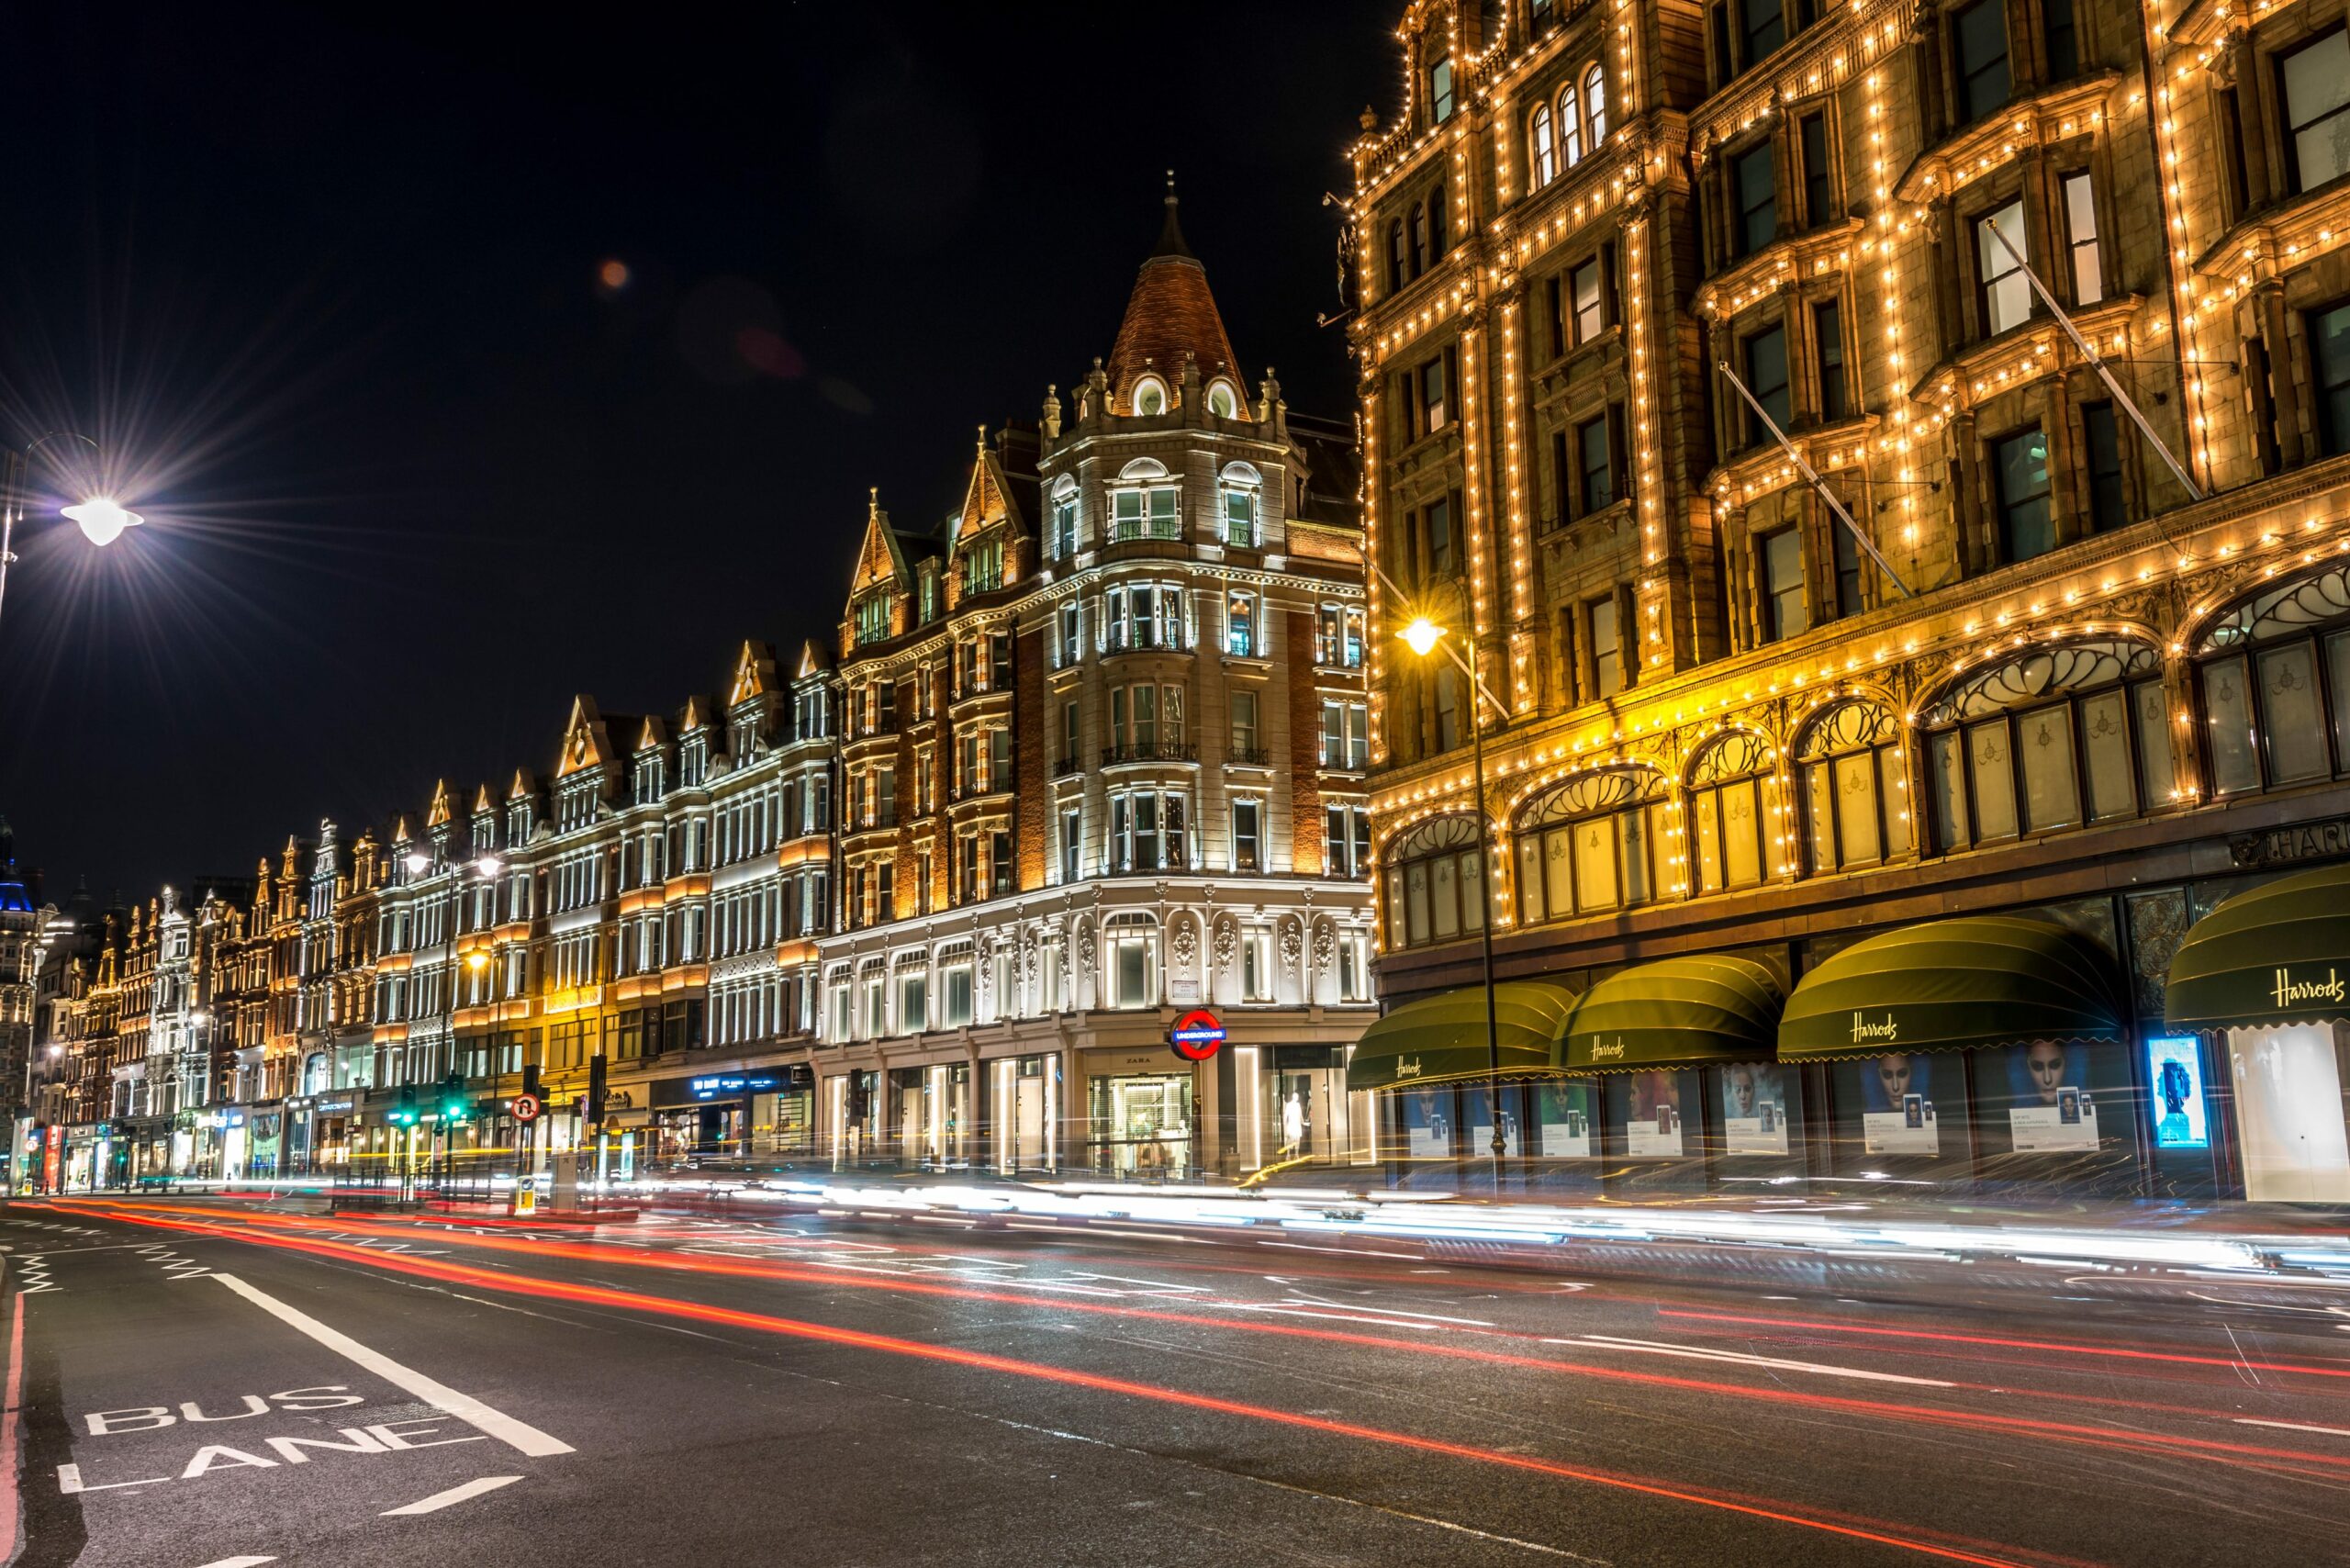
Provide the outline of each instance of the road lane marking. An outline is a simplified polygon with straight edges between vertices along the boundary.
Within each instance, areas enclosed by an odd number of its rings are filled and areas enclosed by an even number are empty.
[[[2350,1438],[2350,1428],[2244,1417],[2236,1417],[2235,1424]]]
[[[13,1562],[17,1547],[17,1520],[19,1516],[18,1430],[22,1387],[24,1308],[20,1299],[11,1305],[8,1356],[5,1389],[5,1411],[0,1413],[0,1562]]]
[[[493,1437],[530,1457],[545,1457],[576,1451],[572,1446],[396,1361],[228,1273],[216,1273],[209,1276],[304,1334],[398,1388]]]
[[[379,1517],[411,1516],[428,1514],[522,1480],[520,1474],[482,1478],[431,1495],[411,1504],[386,1510]]]
[[[263,1565],[278,1561],[274,1556],[254,1555],[241,1555],[219,1560],[202,1566],[202,1568],[259,1568]]]
[[[1952,1382],[1832,1365],[1608,1336],[1585,1336],[1575,1339],[1549,1338],[1548,1343],[1587,1346],[1785,1371],[1805,1372],[1842,1378],[1924,1387],[1949,1388],[1958,1386]]]

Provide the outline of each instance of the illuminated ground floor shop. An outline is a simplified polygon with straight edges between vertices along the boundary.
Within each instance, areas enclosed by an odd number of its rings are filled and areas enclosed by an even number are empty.
[[[1364,1033],[1348,1087],[1372,1098],[1377,1159],[1404,1187],[1490,1183],[1496,1119],[1505,1143],[1498,1172],[1505,1189],[1572,1196],[1762,1194],[1819,1182],[1917,1193],[2350,1203],[2350,864],[2295,871],[2256,871],[1999,913],[1954,916],[1497,984],[1490,1036],[1483,985],[1460,986],[1401,1004]]]

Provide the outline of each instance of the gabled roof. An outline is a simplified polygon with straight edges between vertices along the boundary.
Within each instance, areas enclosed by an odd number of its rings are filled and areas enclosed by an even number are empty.
[[[679,717],[679,732],[682,734],[709,725],[709,700],[705,697],[699,694],[688,697]]]
[[[664,746],[667,741],[666,727],[658,715],[648,715],[645,719],[637,742],[636,750],[640,753]]]
[[[1181,233],[1170,173],[1165,203],[1166,218],[1160,241],[1140,269],[1106,367],[1113,412],[1131,415],[1133,385],[1148,370],[1161,376],[1173,396],[1180,388],[1186,356],[1196,362],[1203,384],[1221,373],[1238,382],[1238,365],[1200,261],[1192,254]]]
[[[747,639],[743,644],[735,661],[727,705],[731,708],[768,692],[776,678],[774,649],[770,644]]]
[[[1034,432],[1007,428],[999,445],[991,449],[981,426],[979,444],[960,510],[950,521],[949,554],[969,534],[1007,521],[1021,534],[1032,533],[1037,490],[1035,461],[1036,453]]]
[[[576,696],[565,727],[556,770],[557,778],[565,778],[583,769],[599,767],[607,760],[610,748],[604,724],[593,699],[584,694]]]
[[[446,825],[453,813],[448,779],[441,778],[436,780],[426,819],[427,829]]]
[[[509,803],[532,798],[536,792],[535,780],[526,768],[517,767],[508,789],[507,799]]]
[[[808,638],[803,641],[794,674],[794,679],[802,679],[833,668],[835,661],[830,647],[816,638]]]
[[[852,580],[852,597],[886,582],[902,591],[911,589],[913,579],[905,551],[905,539],[890,524],[888,513],[878,507],[877,486],[869,493],[868,515]]]
[[[476,799],[472,809],[475,814],[492,812],[497,809],[486,781],[478,787]]]

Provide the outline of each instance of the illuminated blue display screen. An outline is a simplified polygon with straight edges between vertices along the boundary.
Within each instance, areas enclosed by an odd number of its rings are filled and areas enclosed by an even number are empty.
[[[2153,1037],[2146,1042],[2152,1115],[2156,1146],[2163,1148],[2200,1148],[2210,1147],[2200,1048],[2195,1036]]]

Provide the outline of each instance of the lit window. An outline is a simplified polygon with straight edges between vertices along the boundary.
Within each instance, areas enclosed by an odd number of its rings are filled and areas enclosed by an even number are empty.
[[[2350,32],[2338,28],[2279,59],[2278,67],[2288,162],[2295,191],[2306,191],[2325,184],[2350,171]]]
[[[1557,149],[1551,111],[1548,104],[1538,106],[1533,114],[1530,129],[1531,159],[1534,188],[1539,188],[1549,184],[1557,174]]]

